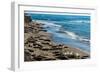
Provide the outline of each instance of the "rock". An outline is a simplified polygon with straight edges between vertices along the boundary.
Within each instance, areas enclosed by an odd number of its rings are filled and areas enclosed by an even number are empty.
[[[64,48],[68,48],[69,47],[64,45]]]
[[[58,51],[54,51],[53,54],[56,56],[60,55],[62,53]]]
[[[28,43],[29,48],[30,47],[33,47],[33,43]]]
[[[45,42],[42,42],[42,44],[45,44],[49,45],[51,43],[47,41],[43,41]]]
[[[49,60],[49,61],[52,60],[57,60],[54,58],[45,58],[43,59],[44,61]]]
[[[33,28],[31,27],[24,27],[24,33],[32,32],[31,33],[33,32]]]
[[[40,61],[44,58],[46,58],[40,55],[33,58],[37,61]]]
[[[80,57],[79,53],[75,53],[76,58],[80,58]]]
[[[24,61],[32,61],[31,53],[27,50],[24,50]]]
[[[36,41],[36,45],[37,44],[41,45],[41,42],[40,41]]]
[[[61,60],[68,60],[69,58],[68,57],[61,54],[56,57],[57,58]]]
[[[44,37],[42,36],[47,37],[50,39],[51,35],[51,34],[43,31],[39,31],[38,35],[41,37]]]
[[[29,49],[28,48],[29,52],[34,52],[34,50],[33,49]]]
[[[34,43],[35,41],[35,40],[32,36],[28,38],[27,41],[27,42]]]
[[[58,50],[64,49],[60,46],[55,45],[57,46],[54,47],[53,45],[53,49]]]
[[[47,50],[52,49],[48,46],[45,46],[41,49],[43,50]]]
[[[62,54],[66,55],[70,55],[70,52],[65,52]]]
[[[33,47],[35,48],[39,48],[43,47],[39,44],[35,44],[37,43],[33,44]]]
[[[81,59],[85,59],[89,58],[89,56],[82,56]]]
[[[26,15],[28,16],[26,16],[25,14],[24,19],[25,23],[33,22],[32,21],[32,20],[31,16]]]

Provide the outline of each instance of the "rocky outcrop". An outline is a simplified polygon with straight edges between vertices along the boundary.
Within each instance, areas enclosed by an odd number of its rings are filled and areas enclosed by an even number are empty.
[[[52,38],[52,34],[48,33],[42,26],[45,24],[38,23],[34,21],[33,22],[30,16],[25,16],[25,20],[24,31],[24,61],[38,61],[53,60],[63,60],[78,59],[84,59],[89,58],[89,54],[86,54],[88,53],[82,51],[82,50],[70,47],[67,45],[62,44],[58,44],[54,42],[53,42]]]

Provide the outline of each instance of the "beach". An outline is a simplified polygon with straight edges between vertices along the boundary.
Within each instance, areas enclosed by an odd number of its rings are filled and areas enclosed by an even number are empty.
[[[45,29],[44,28],[43,26],[46,25],[42,23],[37,21],[32,21],[31,16],[24,16],[24,61],[40,61],[55,60],[64,60],[79,59],[86,59],[90,57],[89,53],[79,48],[76,48],[72,46],[61,43],[57,43],[54,41],[53,40],[53,34],[52,34]]]

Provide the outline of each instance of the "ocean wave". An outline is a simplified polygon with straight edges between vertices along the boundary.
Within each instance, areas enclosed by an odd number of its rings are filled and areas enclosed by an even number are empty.
[[[69,20],[57,21],[53,21],[47,20],[49,21],[38,20],[41,24],[41,22],[44,23],[50,23],[52,25],[55,25],[57,23],[73,23],[71,24],[75,23],[73,24],[78,23],[85,23],[89,24],[91,22],[88,20],[71,20],[67,21]],[[58,25],[57,24],[57,26],[58,26]],[[54,24],[54,23],[55,23],[55,24]]]
[[[36,20],[36,22],[44,24],[47,26],[52,27],[52,26],[55,27],[62,27],[59,25],[55,24],[48,21],[38,20]],[[33,21],[34,21],[34,20],[33,19]]]
[[[82,38],[82,37],[78,35],[73,32],[68,31],[64,30],[62,30],[58,31],[66,34],[72,39],[82,41],[89,42],[89,39]]]
[[[41,23],[45,25],[43,27],[45,27],[45,28],[50,28],[50,30],[52,30],[58,33],[60,33],[60,34],[63,33],[63,34],[66,34],[69,38],[74,39],[74,40],[85,41],[85,42],[89,42],[89,39],[83,38],[81,36],[77,35],[76,33],[63,29],[63,27],[61,25],[57,25],[57,24],[48,21],[43,21],[43,20],[37,20],[35,22]],[[34,20],[33,20],[34,21]],[[76,22],[77,22],[77,21]]]
[[[76,34],[73,32],[61,29],[58,31],[57,32],[66,34],[69,38],[76,40],[87,42],[91,41],[90,40],[85,38],[81,38],[83,37]]]
[[[60,28],[62,27],[61,25],[57,25],[57,24],[46,21],[43,21],[43,20],[37,20],[35,22],[41,23],[44,24],[43,27],[45,27],[45,28],[52,28],[50,30],[55,30],[55,31],[59,31]],[[34,20],[33,20],[34,21]]]
[[[87,20],[72,20],[67,22],[72,23],[85,23],[89,24],[91,22]]]

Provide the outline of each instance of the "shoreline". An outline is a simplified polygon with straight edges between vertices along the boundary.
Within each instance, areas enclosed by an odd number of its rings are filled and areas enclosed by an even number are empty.
[[[90,58],[90,57],[89,53],[86,52],[78,48],[74,48],[70,46],[63,44],[58,44],[52,41],[52,34],[48,33],[47,30],[46,30],[42,27],[44,24],[33,21],[32,20],[30,16],[25,16],[24,23],[24,38],[25,36],[24,41],[24,61],[39,61],[54,60],[63,60],[78,59],[85,59]]]

